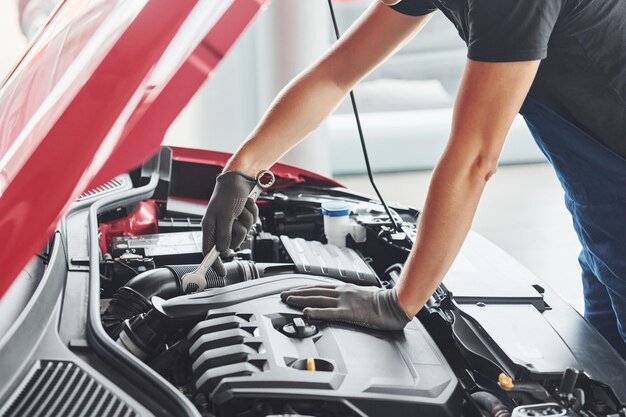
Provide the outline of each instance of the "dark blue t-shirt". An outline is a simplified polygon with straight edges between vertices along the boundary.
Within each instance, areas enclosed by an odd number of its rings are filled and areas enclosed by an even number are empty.
[[[417,16],[441,10],[455,26],[468,48],[468,58],[478,61],[499,62],[542,60],[530,94],[555,110],[615,152],[626,158],[626,0],[403,0],[391,7],[402,13]]]

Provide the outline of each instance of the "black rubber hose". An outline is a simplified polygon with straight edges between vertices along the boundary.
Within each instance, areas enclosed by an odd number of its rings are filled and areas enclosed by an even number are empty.
[[[102,321],[105,331],[113,338],[117,338],[121,330],[123,321],[149,311],[152,307],[151,299],[156,296],[166,300],[185,294],[181,282],[183,276],[187,273],[194,271],[198,265],[174,265],[147,271],[136,276],[130,280],[122,287],[118,289],[112,298],[108,307],[102,315]],[[256,264],[251,261],[244,261],[237,260],[225,263],[226,277],[220,277],[211,268],[206,272],[207,288],[218,288],[271,275],[271,276],[295,271],[293,264]]]
[[[481,392],[476,392],[471,394],[472,399],[482,408],[489,413],[490,417],[510,417],[511,413],[501,400],[494,395],[487,392]]]
[[[152,297],[157,296],[166,299],[181,295],[181,291],[180,280],[175,272],[169,268],[159,268],[144,272],[136,276],[127,282],[125,286],[118,289],[112,298],[109,305],[102,315],[102,321],[105,331],[113,338],[117,338],[121,330],[122,322],[137,315],[148,312],[152,307],[150,300]]]
[[[113,338],[117,338],[121,330],[123,321],[149,311],[152,307],[151,299],[156,296],[166,300],[184,294],[181,283],[182,277],[187,273],[194,271],[198,265],[174,265],[147,271],[136,276],[130,280],[122,287],[118,289],[112,298],[108,307],[102,315],[102,321],[105,331]],[[206,272],[207,288],[219,288],[239,282],[256,279],[264,275],[291,272],[295,269],[292,264],[259,264],[260,269],[253,261],[233,261],[225,263],[226,271],[226,277],[220,277],[211,268]]]

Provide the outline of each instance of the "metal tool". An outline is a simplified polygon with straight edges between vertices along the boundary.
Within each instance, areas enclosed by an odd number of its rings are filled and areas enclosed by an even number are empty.
[[[184,275],[181,280],[182,286],[185,293],[191,293],[201,291],[207,288],[207,281],[206,276],[207,272],[220,255],[215,246],[208,252],[208,253],[198,267],[193,271]],[[248,196],[249,199],[256,200],[262,191],[272,186],[275,181],[275,176],[270,170],[263,170],[258,173],[256,177],[256,184]]]

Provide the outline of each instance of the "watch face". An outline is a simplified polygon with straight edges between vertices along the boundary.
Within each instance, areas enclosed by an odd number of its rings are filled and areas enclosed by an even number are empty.
[[[379,0],[383,3],[390,6],[395,5],[401,2],[403,0]]]

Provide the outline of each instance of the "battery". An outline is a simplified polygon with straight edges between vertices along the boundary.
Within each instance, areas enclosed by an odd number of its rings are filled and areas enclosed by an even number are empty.
[[[164,233],[134,236],[126,236],[114,237],[112,240],[112,255],[116,258],[125,254],[131,253],[155,259],[156,264],[189,262],[192,263],[202,261],[202,231],[187,231],[185,232]]]

